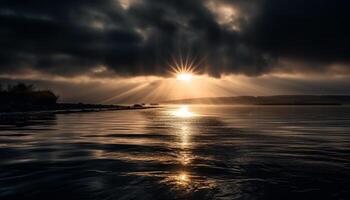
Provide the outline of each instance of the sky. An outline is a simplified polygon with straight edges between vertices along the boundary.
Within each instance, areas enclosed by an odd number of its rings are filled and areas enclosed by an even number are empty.
[[[145,102],[158,102],[164,100],[185,98],[248,95],[312,94],[350,94],[350,20],[350,1],[344,0],[162,0],[0,0],[0,82],[4,84],[22,81],[34,84],[43,89],[51,89],[58,93],[62,102],[112,103]],[[173,69],[177,64],[192,69],[194,75],[191,81],[178,81]]]

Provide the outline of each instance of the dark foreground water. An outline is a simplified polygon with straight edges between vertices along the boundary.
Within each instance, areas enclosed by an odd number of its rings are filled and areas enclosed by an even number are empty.
[[[350,107],[308,107],[296,106],[292,107],[274,106],[257,107],[209,106],[180,106],[156,109],[49,115],[6,117],[0,119],[0,199],[49,199],[80,199],[85,200],[94,199],[224,199],[350,199]]]

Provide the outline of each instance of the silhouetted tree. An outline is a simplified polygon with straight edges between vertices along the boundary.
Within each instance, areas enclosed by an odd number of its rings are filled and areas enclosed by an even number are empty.
[[[18,84],[11,86],[13,85],[9,85],[8,88],[8,90],[6,91],[13,93],[20,93],[33,92],[35,91],[35,87],[31,84],[19,83]]]
[[[37,110],[43,110],[56,105],[58,98],[59,97],[49,90],[36,90],[33,84],[18,83],[14,85],[8,85],[7,90],[0,90],[0,111],[16,111]]]

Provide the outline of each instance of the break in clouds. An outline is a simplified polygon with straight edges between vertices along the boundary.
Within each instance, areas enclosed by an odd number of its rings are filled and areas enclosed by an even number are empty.
[[[197,73],[206,73],[217,78],[223,74],[241,74],[256,76],[273,72],[324,72],[337,71],[350,74],[350,38],[350,29],[348,25],[350,2],[346,0],[192,0],[64,0],[57,1],[48,0],[1,0],[0,7],[0,74],[15,74],[28,69],[55,75],[70,76],[89,74],[99,74],[104,77],[113,74],[127,76],[150,75],[169,76],[169,64],[173,57],[188,56],[198,64]]]

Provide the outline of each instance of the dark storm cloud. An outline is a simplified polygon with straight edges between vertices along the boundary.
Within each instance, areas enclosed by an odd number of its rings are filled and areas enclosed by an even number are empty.
[[[348,36],[350,32],[346,22],[350,18],[348,1],[307,0],[219,0],[215,1],[193,0],[129,0],[130,5],[126,7],[116,0],[63,0],[59,1],[45,0],[1,0],[0,5],[0,73],[13,73],[26,67],[54,74],[68,75],[87,74],[96,67],[105,66],[121,75],[168,75],[168,64],[172,56],[188,55],[201,61],[198,71],[208,73],[213,76],[219,76],[224,73],[241,73],[249,75],[259,75],[278,68],[280,59],[290,59],[309,64],[304,67],[317,71],[334,63],[348,63],[350,50]],[[222,12],[217,5],[234,8],[236,12],[228,22],[219,18]]]
[[[246,31],[247,35],[253,44],[251,44],[265,51],[278,56],[293,58],[310,62],[321,63],[349,63],[350,59],[349,55],[350,51],[350,28],[348,24],[350,17],[350,2],[345,0],[330,1],[328,0],[310,0],[306,1],[300,0],[264,0],[259,3],[259,9]]]

